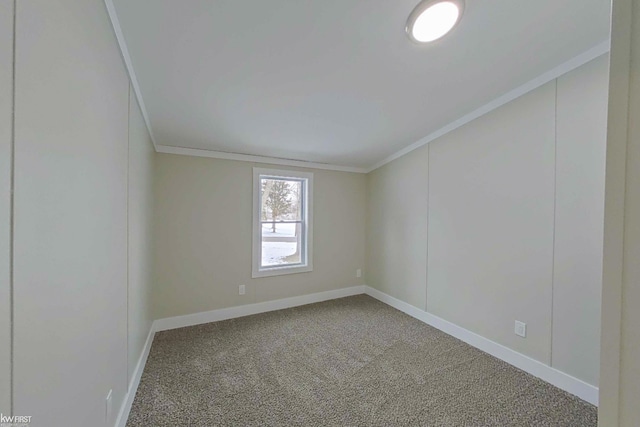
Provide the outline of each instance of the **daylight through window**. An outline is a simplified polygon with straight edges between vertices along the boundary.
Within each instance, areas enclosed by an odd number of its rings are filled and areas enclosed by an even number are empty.
[[[254,254],[253,277],[311,271],[309,243],[311,234],[310,208],[311,186],[312,174],[305,173],[256,169],[254,173],[254,196],[255,203],[254,210]]]

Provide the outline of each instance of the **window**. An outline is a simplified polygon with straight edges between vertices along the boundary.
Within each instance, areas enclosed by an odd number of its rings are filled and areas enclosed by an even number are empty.
[[[252,278],[312,271],[312,185],[313,173],[254,168],[253,185],[254,198],[253,209],[253,255]]]

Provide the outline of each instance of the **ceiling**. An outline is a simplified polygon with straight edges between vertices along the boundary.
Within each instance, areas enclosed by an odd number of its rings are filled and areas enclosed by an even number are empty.
[[[464,15],[458,27],[450,35],[431,45],[413,44],[404,32],[406,21],[418,0],[113,0],[156,144],[282,158],[361,168],[369,167],[483,105],[608,39],[610,0],[467,0]]]

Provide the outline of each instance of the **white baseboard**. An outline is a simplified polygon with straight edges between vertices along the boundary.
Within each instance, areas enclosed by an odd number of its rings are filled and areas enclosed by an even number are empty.
[[[270,301],[227,308],[168,318],[159,319],[154,321],[153,328],[155,332],[197,325],[262,313],[315,303],[340,298],[366,293],[363,285],[329,291]]]
[[[142,353],[135,368],[129,387],[114,427],[125,427],[153,341],[156,332],[235,318],[304,305],[365,293],[365,285],[329,291],[247,305],[216,310],[175,317],[159,319],[154,321],[148,336]]]
[[[125,427],[141,378],[151,347],[155,333],[152,325],[145,343],[142,353],[139,358],[130,381],[127,393],[118,416],[115,427]]]
[[[489,354],[539,378],[592,404],[598,405],[598,388],[524,355],[411,305],[368,286],[356,286],[336,290],[229,308],[155,320],[153,324],[129,385],[129,389],[115,425],[117,427],[125,427],[150,350],[155,332],[208,323],[304,305],[366,293],[374,298]]]
[[[594,405],[598,405],[599,392],[598,388],[547,365],[490,340],[441,318],[422,310],[373,288],[366,286],[366,294],[413,317],[495,357],[578,397]]]

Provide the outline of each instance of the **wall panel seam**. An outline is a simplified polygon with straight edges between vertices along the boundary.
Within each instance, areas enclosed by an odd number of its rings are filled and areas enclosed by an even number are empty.
[[[430,215],[430,168],[430,149],[431,145],[427,143],[427,186],[426,184],[427,192],[427,209],[426,211],[427,215],[426,222],[427,228],[426,257],[426,263],[425,267],[426,271],[425,280],[425,311],[428,311],[428,285],[429,263],[429,251],[430,221],[429,223]]]
[[[17,0],[13,0],[12,56],[11,87],[11,105],[10,156],[10,169],[9,173],[10,177],[9,223],[9,311],[10,341],[9,345],[10,361],[9,407],[10,415],[14,414],[14,313],[14,242],[15,208],[14,196],[15,188],[15,154],[16,116],[15,112],[16,96],[16,38],[17,8]]]
[[[558,160],[557,162],[558,152],[558,95],[559,77],[555,81],[554,110],[554,176],[553,199],[552,253],[551,266],[551,306],[550,310],[549,359],[549,366],[553,366],[553,352],[554,330],[554,310],[555,288],[555,267],[557,215],[558,204],[557,199]]]
[[[130,385],[129,376],[130,354],[129,350],[130,326],[130,264],[130,226],[129,222],[130,216],[130,211],[129,201],[130,196],[129,192],[130,182],[130,155],[131,113],[131,84],[127,78],[128,93],[127,100],[127,159],[126,182],[126,267],[126,332],[126,361],[127,359],[125,376],[126,378],[126,384]],[[127,386],[127,394],[129,391],[129,386]]]

